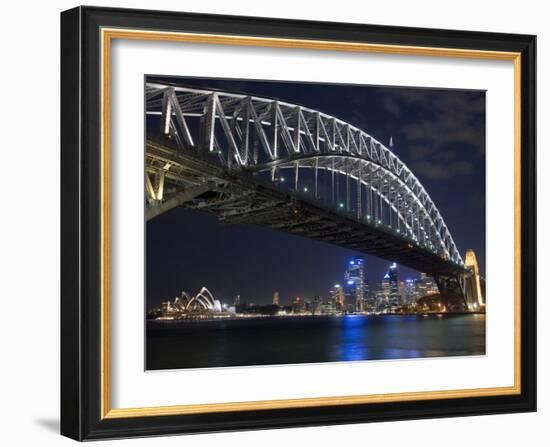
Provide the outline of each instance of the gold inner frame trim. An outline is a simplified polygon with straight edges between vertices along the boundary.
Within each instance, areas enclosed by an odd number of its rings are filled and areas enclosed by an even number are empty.
[[[100,373],[101,393],[101,419],[175,415],[294,408],[390,402],[508,395],[521,394],[521,329],[520,325],[521,307],[521,86],[521,53],[445,48],[313,40],[170,32],[140,30],[136,29],[102,28],[101,33],[101,182],[101,334],[101,369]],[[483,388],[379,394],[271,400],[131,408],[111,408],[110,326],[110,97],[111,43],[115,39],[211,44],[333,51],[433,57],[445,57],[513,61],[514,65],[514,285],[514,386],[505,387]]]

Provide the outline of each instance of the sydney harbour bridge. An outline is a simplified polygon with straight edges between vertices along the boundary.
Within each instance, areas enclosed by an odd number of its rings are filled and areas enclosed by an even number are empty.
[[[337,118],[303,106],[272,99],[214,90],[203,90],[165,83],[146,82],[146,219],[150,220],[175,207],[181,206],[212,214],[220,221],[229,224],[253,224],[329,243],[396,262],[433,276],[449,310],[464,311],[482,304],[479,285],[479,274],[475,257],[465,264],[441,215],[425,189],[413,173],[390,149],[362,130]]]

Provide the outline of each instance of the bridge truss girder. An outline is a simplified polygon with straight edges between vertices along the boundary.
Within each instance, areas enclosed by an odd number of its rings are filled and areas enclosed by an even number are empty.
[[[464,288],[465,278],[469,274],[466,272],[456,272],[451,274],[437,274],[433,275],[435,281],[439,290],[442,302],[444,302],[448,312],[463,312],[468,311],[468,307]]]
[[[173,140],[167,138],[164,144],[151,141],[147,141],[147,171],[153,171],[171,164],[165,175],[166,191],[196,191],[200,188],[204,188],[200,194],[190,194],[190,198],[181,204],[187,208],[211,214],[221,222],[228,224],[252,224],[295,235],[317,240],[388,259],[432,275],[439,274],[449,274],[459,271],[463,271],[461,267],[442,258],[432,252],[413,245],[403,236],[382,228],[367,225],[335,210],[329,210],[308,200],[301,195],[293,192],[283,192],[274,187],[271,182],[264,182],[252,173],[244,171],[237,173],[223,169],[207,159],[199,159],[191,152],[177,151],[168,145],[173,144]],[[174,193],[166,192],[167,197]]]
[[[408,238],[412,244],[428,250],[460,266],[464,264],[448,229],[433,202],[418,180],[400,159],[376,139],[350,124],[314,110],[280,101],[230,93],[200,90],[150,83],[146,83],[147,114],[159,117],[160,135],[172,137],[177,150],[192,152],[198,157],[209,157],[228,170],[248,171],[260,176],[267,171],[273,180],[277,179],[276,172],[294,171],[294,192],[299,191],[300,173],[307,169],[313,171],[316,180],[314,189],[317,196],[317,179],[320,172],[329,172],[333,179],[343,177],[346,186],[345,205],[346,211],[350,211],[349,203],[354,203],[353,212],[359,222],[384,225]],[[372,211],[379,209],[382,219],[372,216],[369,223],[369,203]],[[369,202],[358,196],[363,192],[375,198]],[[357,195],[352,201],[349,196],[350,182]],[[333,205],[340,207],[339,198]]]

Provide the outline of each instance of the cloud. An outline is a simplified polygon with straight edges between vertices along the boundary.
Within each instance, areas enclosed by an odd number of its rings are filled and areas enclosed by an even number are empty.
[[[431,101],[429,93],[423,106],[425,112],[417,114],[425,117],[410,122],[401,129],[406,138],[410,141],[428,140],[432,144],[439,146],[451,143],[467,143],[478,147],[484,151],[484,136],[481,127],[484,114],[484,103],[479,96],[473,99],[469,99],[463,95],[450,95],[446,97],[435,97]]]
[[[485,194],[473,194],[475,195],[471,195],[468,199],[468,205],[470,209],[474,210],[485,209]]]
[[[401,116],[401,110],[398,103],[393,97],[389,96],[388,96],[384,98],[382,105],[383,109],[395,118],[399,119]]]
[[[445,180],[460,176],[468,176],[474,173],[474,163],[480,162],[485,154],[485,96],[483,92],[458,91],[454,90],[419,89],[396,89],[387,93],[381,102],[381,107],[392,119],[387,121],[396,129],[394,141],[397,151],[401,150],[405,160],[418,177],[437,180]]]
[[[428,179],[437,180],[447,180],[459,176],[465,176],[473,174],[474,171],[472,162],[460,160],[449,163],[436,162],[424,160],[411,163],[411,170],[416,174]]]

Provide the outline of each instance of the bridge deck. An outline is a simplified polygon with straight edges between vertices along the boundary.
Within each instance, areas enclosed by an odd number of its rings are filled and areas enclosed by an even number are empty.
[[[200,194],[183,203],[182,206],[215,215],[220,221],[230,224],[252,224],[336,245],[396,262],[431,275],[449,275],[464,272],[463,268],[409,241],[375,226],[360,222],[342,212],[326,209],[309,197],[293,192],[283,192],[243,169],[230,172],[195,153],[187,153],[158,142],[148,141],[146,153],[148,169],[160,169],[168,163],[170,167],[166,172],[167,191],[171,191],[175,194],[201,185]],[[170,192],[165,199],[170,200]]]

